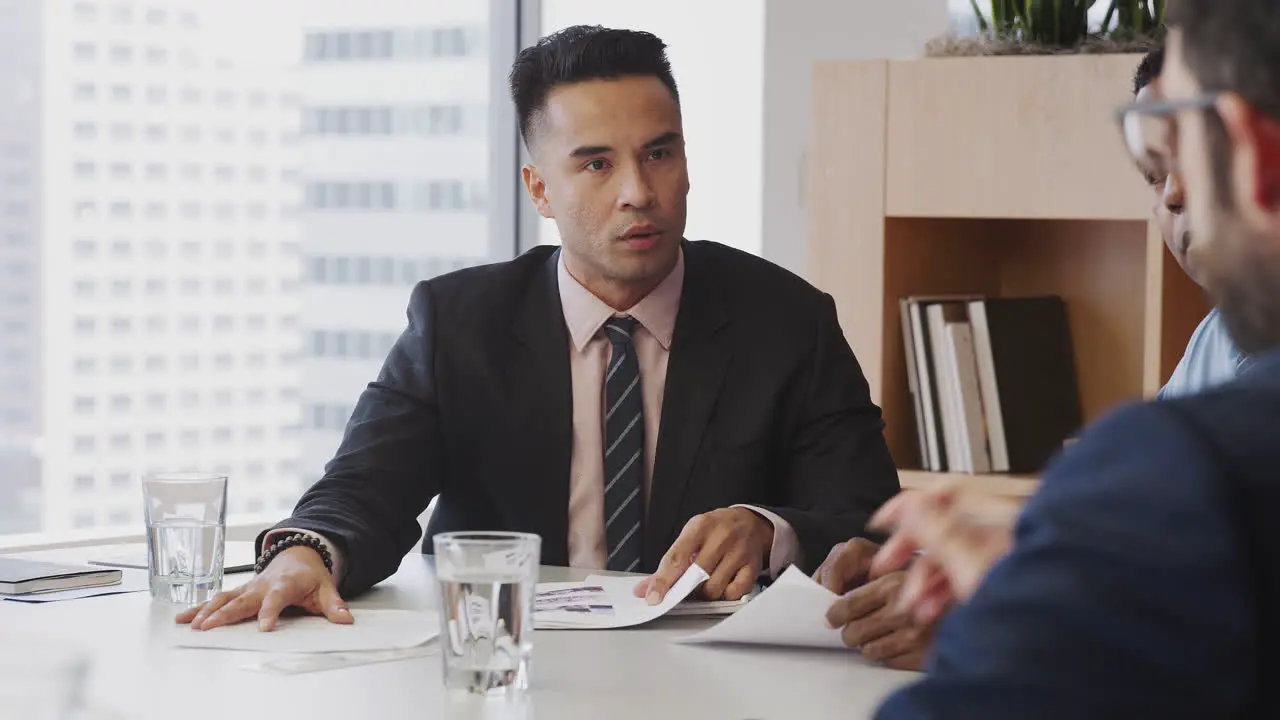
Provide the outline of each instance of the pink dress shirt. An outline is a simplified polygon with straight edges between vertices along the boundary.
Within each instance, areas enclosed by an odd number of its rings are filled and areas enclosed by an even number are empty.
[[[606,567],[607,551],[604,516],[603,440],[604,380],[612,349],[600,328],[613,315],[629,315],[640,323],[632,337],[638,359],[644,414],[645,447],[644,490],[648,505],[671,344],[683,286],[684,264],[681,253],[673,270],[653,291],[625,313],[618,313],[590,292],[567,271],[562,255],[558,265],[558,287],[570,344],[570,362],[572,393],[572,450],[570,466],[568,551],[570,567],[599,570]],[[749,505],[734,505],[754,511],[774,524],[774,535],[767,570],[774,578],[790,564],[800,562],[799,545],[792,526],[774,513]],[[319,535],[330,549],[334,563],[334,575],[339,578],[342,558],[331,542]],[[283,529],[275,532],[307,532],[299,530]]]

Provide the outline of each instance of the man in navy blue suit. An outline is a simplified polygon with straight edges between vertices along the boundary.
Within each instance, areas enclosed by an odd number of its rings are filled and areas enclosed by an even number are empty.
[[[1144,171],[1182,173],[1191,205],[1195,260],[1234,340],[1252,360],[1235,381],[1194,396],[1126,407],[1095,424],[1050,468],[1016,524],[1012,547],[1005,547],[990,514],[954,491],[900,497],[882,509],[873,523],[895,534],[875,559],[879,570],[912,564],[901,596],[906,604],[927,615],[931,598],[953,594],[962,601],[943,619],[922,681],[891,695],[877,712],[881,720],[928,718],[1280,718],[1280,692],[1266,690],[1268,658],[1280,644],[1280,534],[1273,528],[1280,511],[1280,41],[1280,4],[1273,0],[1176,0],[1170,5],[1168,55],[1162,78],[1164,101],[1136,103],[1120,113],[1126,144]]]

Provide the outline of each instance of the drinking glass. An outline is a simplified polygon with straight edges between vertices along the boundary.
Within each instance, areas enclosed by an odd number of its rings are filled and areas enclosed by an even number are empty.
[[[148,565],[151,595],[155,600],[191,606],[204,603],[221,591],[223,578],[227,476],[207,473],[184,472],[154,474],[144,478],[143,483],[148,550]]]
[[[534,534],[490,532],[462,532],[438,534],[433,539],[439,588],[442,660],[445,685],[451,694],[520,697],[529,688],[529,667],[533,649],[533,611],[540,556],[540,537]]]

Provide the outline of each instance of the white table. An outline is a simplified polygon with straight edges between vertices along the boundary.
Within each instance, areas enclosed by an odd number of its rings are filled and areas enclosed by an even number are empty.
[[[253,653],[167,647],[163,637],[172,630],[174,607],[156,603],[145,592],[33,605],[0,600],[0,630],[19,630],[79,643],[93,659],[88,701],[130,720],[258,718],[288,720],[505,717],[451,707],[442,685],[439,650],[422,657],[331,671],[285,676],[245,671],[240,667],[257,658]],[[679,719],[774,720],[869,717],[886,693],[917,678],[916,674],[875,667],[853,652],[676,645],[670,639],[709,626],[714,620],[669,617],[641,627],[614,631],[537,631],[535,639],[530,706],[517,715],[523,720]],[[435,605],[431,557],[408,554],[396,575],[350,603],[353,607],[429,609]],[[588,572],[561,568],[543,568],[541,581],[569,581],[583,579]],[[30,556],[71,560],[89,551],[83,549]],[[248,581],[250,574],[227,575],[227,587]]]

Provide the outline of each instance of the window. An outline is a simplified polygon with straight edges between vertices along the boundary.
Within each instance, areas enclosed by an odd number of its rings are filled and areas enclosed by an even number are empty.
[[[305,475],[328,462],[338,438],[310,442],[311,406],[324,406],[324,429],[341,434],[359,389],[332,398],[333,389],[376,378],[388,323],[401,323],[408,293],[401,266],[422,270],[513,257],[519,244],[511,232],[491,243],[490,205],[501,228],[513,228],[518,198],[505,195],[481,206],[472,186],[488,186],[497,163],[510,168],[493,185],[495,194],[514,192],[519,166],[513,132],[484,134],[491,102],[508,114],[507,90],[494,69],[509,67],[519,44],[487,48],[490,6],[515,14],[516,3],[394,4],[408,13],[364,20],[321,5],[252,25],[253,38],[235,39],[243,3],[134,0],[64,0],[46,63],[64,76],[47,89],[57,112],[31,114],[0,141],[0,255],[0,319],[0,425],[17,409],[45,407],[51,416],[35,427],[48,456],[67,455],[20,482],[47,505],[35,513],[0,511],[0,534],[46,530],[44,518],[90,527],[140,522],[128,494],[138,490],[134,453],[160,468],[170,462],[228,466],[257,485],[237,496],[233,513],[293,507]],[[45,362],[56,382],[14,382],[10,351],[28,352],[18,370]],[[406,72],[426,79],[420,93],[369,95],[370,88],[401,85]],[[417,205],[431,182],[456,184],[460,191],[436,192],[444,209]],[[61,337],[62,357],[42,357],[28,339]],[[20,56],[0,52],[0,78],[29,71]],[[48,202],[27,192],[50,159]],[[326,79],[337,63],[360,75],[354,86]],[[310,363],[315,332],[325,339],[326,362]],[[75,474],[92,476],[92,490],[74,492]],[[36,260],[48,256],[65,264],[50,275]],[[38,137],[59,152],[44,158]],[[282,51],[297,44],[302,65]],[[515,16],[494,21],[514,28]]]

